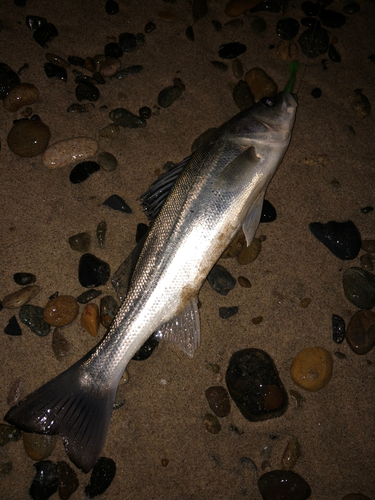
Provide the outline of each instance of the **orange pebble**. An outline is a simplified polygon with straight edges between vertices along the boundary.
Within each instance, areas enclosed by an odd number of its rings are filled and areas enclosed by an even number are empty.
[[[293,381],[304,389],[310,391],[318,391],[324,388],[330,381],[332,374],[333,362],[330,353],[322,347],[311,347],[302,350],[295,358],[293,361],[291,369],[291,374]]]
[[[100,318],[98,306],[95,304],[87,304],[84,309],[81,318],[81,326],[93,336],[97,336],[100,322]]]

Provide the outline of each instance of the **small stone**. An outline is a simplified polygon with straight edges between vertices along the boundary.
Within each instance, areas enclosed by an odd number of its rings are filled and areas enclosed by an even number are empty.
[[[15,427],[6,424],[0,423],[0,448],[10,442],[14,442],[19,441],[22,437],[22,433],[20,430]]]
[[[297,59],[299,51],[299,49],[297,45],[293,42],[285,40],[281,40],[277,45],[275,51],[276,49],[276,53],[284,62],[288,59],[293,59],[293,60]]]
[[[216,264],[212,269],[208,275],[207,280],[211,287],[218,293],[222,295],[228,295],[229,291],[233,289],[236,283],[235,279],[223,266]]]
[[[142,118],[147,120],[148,119],[151,117],[152,112],[150,108],[146,106],[145,106],[139,109],[139,116]]]
[[[259,3],[259,0],[230,0],[226,6],[225,10],[225,14],[231,17],[236,17],[251,9]]]
[[[21,396],[21,392],[23,384],[23,380],[19,377],[13,381],[10,386],[7,397],[7,404],[11,406],[15,405],[19,400]]]
[[[95,337],[97,336],[100,324],[100,319],[98,305],[90,303],[86,305],[82,313],[81,320],[81,326],[91,335]]]
[[[161,464],[163,467],[167,467],[169,463],[169,460],[167,459],[163,459],[161,460]]]
[[[327,31],[323,28],[317,27],[319,28],[310,28],[304,31],[300,36],[298,40],[299,45],[303,54],[310,58],[314,58],[325,53],[328,49],[329,43],[329,37]]]
[[[34,30],[47,23],[47,20],[43,17],[31,15],[27,15],[26,18],[25,23],[26,21],[26,25],[30,30]]]
[[[18,336],[22,335],[22,331],[17,321],[16,316],[12,316],[9,321],[7,325],[4,329],[4,333],[11,336]]]
[[[286,470],[292,470],[301,454],[300,446],[298,440],[295,438],[293,438],[288,441],[288,443],[281,460],[281,469]]]
[[[194,40],[194,32],[192,26],[188,26],[186,29],[185,34],[188,40],[193,42]]]
[[[234,238],[231,243],[224,252],[221,257],[222,258],[233,258],[237,256],[240,252],[243,246],[245,241],[245,237],[243,232],[241,229]]]
[[[20,273],[15,273],[13,276],[14,281],[19,285],[22,286],[28,285],[35,282],[36,281],[36,277],[34,274],[22,272],[18,272]]]
[[[66,82],[67,80],[67,72],[65,68],[53,63],[49,62],[48,62],[44,64],[44,69],[46,76],[50,79],[55,79],[60,80]]]
[[[238,306],[234,306],[230,307],[219,307],[219,314],[220,318],[224,319],[228,319],[238,313]]]
[[[116,474],[116,465],[114,461],[110,458],[100,457],[97,461],[93,468],[90,479],[90,483],[85,487],[85,494],[88,498],[92,498],[96,496],[100,495],[106,491],[112,482]]]
[[[246,265],[254,261],[258,256],[261,250],[261,243],[260,239],[254,237],[250,245],[248,247],[245,243],[237,257],[237,259],[238,263],[242,265]]]
[[[105,6],[105,12],[109,15],[116,15],[119,11],[119,4],[114,0],[107,0]]]
[[[371,500],[369,497],[360,493],[351,493],[353,494],[348,494],[344,496],[341,500]]]
[[[68,463],[64,461],[58,461],[57,464],[58,488],[58,492],[60,500],[68,500],[74,492],[78,489],[79,483],[78,478],[76,473]]]
[[[258,482],[258,486],[263,500],[307,500],[311,494],[311,490],[307,482],[298,474],[292,471],[286,470],[275,470],[266,473],[259,478]]]
[[[345,295],[348,300],[360,309],[372,309],[375,305],[375,275],[365,270],[358,267],[353,267],[345,270],[343,274],[343,286]]]
[[[361,236],[355,224],[351,221],[341,222],[331,221],[326,224],[319,223],[317,222],[309,224],[309,228],[312,234],[332,252],[337,257],[343,260],[351,260],[356,258],[361,248]]]
[[[54,329],[52,339],[52,349],[55,356],[58,361],[60,361],[66,357],[70,354],[71,346],[60,329],[58,327]]]
[[[20,307],[19,316],[20,321],[29,327],[32,332],[41,337],[48,335],[50,331],[50,325],[45,322],[43,318],[43,309],[42,307],[26,304]]]
[[[132,213],[131,209],[121,197],[117,195],[112,195],[104,201],[103,204],[104,205],[114,210],[120,211],[124,213]]]
[[[79,67],[84,68],[84,64],[85,62],[83,58],[76,56],[68,56],[68,63],[74,66],[78,66]]]
[[[114,318],[119,308],[118,304],[112,296],[107,295],[100,299],[100,321],[103,326],[108,329]]]
[[[169,107],[174,101],[182,95],[182,90],[180,86],[174,85],[165,88],[159,92],[158,99],[158,103],[160,107],[165,108]]]
[[[311,1],[305,1],[301,4],[301,8],[305,15],[310,16],[317,16],[319,13],[321,6],[320,8],[320,4],[314,3]]]
[[[120,58],[123,56],[123,52],[118,43],[114,42],[109,42],[111,43],[106,44],[104,48],[105,57],[108,58]]]
[[[22,120],[19,121],[13,126],[8,135],[7,140],[8,145],[11,151],[19,156],[30,158],[37,156],[46,150],[51,135],[49,127],[40,121]]]
[[[111,123],[99,131],[99,136],[103,138],[115,139],[119,134],[120,130],[120,126],[114,123]]]
[[[332,43],[329,46],[328,52],[328,56],[331,61],[334,62],[338,63],[341,62],[341,57],[339,53]]]
[[[211,22],[216,32],[220,32],[222,28],[222,24],[218,21],[216,20],[212,20]]]
[[[301,408],[304,404],[306,402],[306,398],[303,397],[299,392],[294,390],[290,390],[289,392],[291,396],[295,401],[298,408]]]
[[[131,128],[142,128],[146,126],[146,121],[140,117],[123,108],[118,108],[113,110],[109,113],[109,117],[113,120],[113,122],[122,127]]]
[[[120,61],[116,58],[112,57],[107,57],[101,64],[99,70],[100,74],[104,77],[108,77],[113,76],[116,72],[120,70],[121,65]]]
[[[349,323],[346,336],[346,339],[349,346],[356,354],[361,355],[367,354],[375,345],[375,312],[364,310],[360,310],[353,315]]]
[[[251,91],[254,96],[256,103],[264,97],[272,97],[276,95],[277,91],[277,85],[270,76],[265,73],[265,71],[260,68],[253,68],[245,74],[245,80]]]
[[[230,412],[230,400],[229,395],[227,391],[224,387],[220,386],[212,386],[205,391],[205,395],[211,409],[215,414],[217,416],[222,418],[228,416]]]
[[[240,59],[236,58],[233,60],[232,61],[232,71],[234,76],[239,79],[243,77],[243,71],[244,73],[243,66],[243,65]]]
[[[89,251],[91,244],[91,237],[89,233],[87,232],[82,232],[84,233],[79,233],[70,237],[69,237],[68,241],[70,246],[72,250],[77,251],[83,253],[85,253]]]
[[[356,2],[351,2],[343,7],[343,10],[344,14],[351,15],[358,13],[360,10],[360,5]]]
[[[39,96],[39,92],[37,88],[33,85],[28,83],[23,83],[13,87],[3,101],[4,109],[9,112],[15,113],[24,106],[30,105],[37,101]]]
[[[299,28],[299,24],[297,20],[292,18],[282,18],[277,22],[276,31],[278,37],[284,40],[291,40],[298,34]]]
[[[319,347],[313,347],[309,348],[305,348],[294,358],[291,369],[291,375],[294,382],[305,390],[312,391],[318,391],[324,388],[329,382],[332,376],[333,362],[330,353],[323,348]]]
[[[206,0],[193,0],[192,5],[192,9],[193,19],[195,22],[201,19],[207,15],[208,9]]]
[[[264,19],[257,17],[259,18],[255,18],[251,23],[251,29],[253,33],[257,34],[265,31],[267,27],[266,23]]]
[[[131,33],[123,33],[119,35],[119,44],[123,52],[129,52],[134,51],[137,47],[137,40],[135,35]]]
[[[68,107],[67,110],[68,113],[85,113],[89,111],[86,105],[82,105],[77,103],[74,103]]]
[[[251,284],[247,277],[239,276],[238,279],[238,283],[239,283],[241,287],[247,288],[251,288]]]
[[[100,170],[100,166],[97,162],[91,161],[86,161],[78,164],[73,168],[70,174],[69,179],[72,184],[79,184],[83,182],[89,178],[92,174]]]
[[[365,118],[370,114],[371,110],[371,105],[367,97],[363,94],[361,89],[357,89],[349,98],[350,105],[355,114],[360,118]]]
[[[115,156],[108,152],[103,152],[99,154],[98,159],[98,163],[102,169],[109,172],[114,171],[117,167],[117,161],[115,157]]]
[[[25,450],[28,456],[34,460],[37,461],[43,460],[49,457],[53,451],[56,445],[58,439],[58,435],[50,435],[30,433],[23,432],[23,442]]]
[[[50,169],[60,168],[73,162],[79,160],[84,160],[93,156],[97,152],[98,146],[96,140],[86,137],[79,137],[77,138],[67,139],[55,143],[46,150],[43,156],[43,164]]]
[[[97,64],[96,63],[92,57],[88,56],[87,56],[84,61],[84,68],[93,73],[95,72]]]
[[[79,83],[76,88],[75,92],[77,100],[80,101],[87,100],[91,102],[95,102],[99,99],[100,95],[99,89],[94,85],[91,83],[88,82],[84,83]]]
[[[44,56],[48,59],[47,60],[56,65],[62,67],[66,69],[68,69],[70,68],[70,64],[62,58],[52,53],[48,53]]]
[[[142,65],[133,65],[131,66],[126,68],[118,71],[112,77],[120,80],[127,77],[127,76],[140,73],[144,69]]]
[[[105,242],[105,238],[107,229],[107,225],[105,221],[102,221],[98,224],[96,232],[98,242],[100,247],[102,247],[103,246]]]
[[[36,474],[30,488],[29,493],[33,500],[47,500],[51,496],[57,491],[58,485],[57,466],[53,462],[48,460],[44,460],[34,464],[34,466],[36,469]]]
[[[303,298],[300,302],[300,307],[305,308],[307,308],[311,302],[311,299],[306,297],[307,298]]]
[[[228,65],[219,61],[211,61],[211,63],[214,67],[220,71],[224,72],[228,70]]]
[[[255,101],[252,93],[247,83],[243,80],[239,80],[233,90],[233,98],[238,108],[242,111],[253,105]]]
[[[258,325],[256,324],[260,324],[263,320],[263,317],[261,316],[256,317],[252,318],[252,323]]]
[[[369,253],[375,253],[375,240],[363,240],[362,243],[362,250]]]
[[[221,425],[219,421],[216,416],[210,414],[206,414],[204,419],[205,427],[207,431],[213,434],[217,434],[219,433],[221,429]]]
[[[149,338],[141,347],[136,353],[133,357],[132,359],[136,361],[142,361],[148,359],[152,354],[158,345],[159,341],[156,335],[152,334]]]
[[[371,254],[367,253],[360,256],[360,264],[363,269],[367,271],[373,271],[374,269],[374,258]]]
[[[53,24],[49,23],[44,23],[38,28],[34,31],[33,36],[34,40],[40,45],[44,48],[47,48],[49,43],[57,36],[58,36],[58,32],[56,28]]]
[[[316,99],[316,98],[320,98],[322,94],[322,92],[320,88],[314,88],[311,92],[312,97]]]
[[[108,280],[110,276],[110,268],[108,264],[102,260],[89,253],[85,253],[81,258],[79,264],[79,281],[82,286],[88,288],[100,286],[105,284]]]
[[[44,321],[49,324],[53,326],[62,327],[67,325],[71,323],[77,316],[79,311],[79,307],[77,302],[75,298],[71,296],[67,295],[59,295],[58,297],[54,298],[47,303],[44,309],[43,316]]]
[[[318,16],[323,25],[330,28],[338,28],[343,26],[346,22],[346,16],[340,13],[335,11],[322,8],[319,12]]]
[[[20,307],[27,303],[39,293],[40,289],[39,285],[31,285],[25,287],[21,289],[16,292],[9,294],[3,298],[2,303],[3,307],[11,309]]]
[[[0,62],[0,99],[4,99],[9,93],[11,89],[20,83],[20,79],[18,75],[6,64]]]
[[[238,42],[232,42],[220,46],[219,52],[219,56],[223,59],[233,59],[237,57],[245,52],[247,48],[245,45]]]
[[[300,21],[303,26],[310,28],[317,28],[321,27],[321,25],[320,21],[313,17],[304,17],[306,18],[302,18],[301,21]]]
[[[156,29],[156,24],[151,21],[150,20],[145,26],[144,30],[147,35]]]
[[[81,304],[86,304],[101,295],[103,293],[99,290],[97,290],[91,289],[93,290],[88,290],[84,292],[77,297],[77,302]]]
[[[333,340],[335,343],[340,344],[344,341],[345,335],[345,322],[344,320],[341,316],[334,314],[332,316],[332,330]]]

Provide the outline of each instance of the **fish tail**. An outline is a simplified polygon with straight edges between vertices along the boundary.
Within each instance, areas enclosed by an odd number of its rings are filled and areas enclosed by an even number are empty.
[[[99,457],[105,442],[109,426],[117,385],[101,384],[95,383],[85,371],[85,366],[81,365],[89,355],[82,359],[58,376],[41,387],[11,408],[5,416],[4,420],[27,432],[46,434],[57,434],[63,437],[65,449],[72,462],[86,473],[90,471]]]

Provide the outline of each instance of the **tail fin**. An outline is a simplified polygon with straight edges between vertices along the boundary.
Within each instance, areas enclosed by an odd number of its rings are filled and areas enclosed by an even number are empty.
[[[63,438],[66,451],[72,462],[86,473],[91,470],[98,458],[104,445],[110,422],[114,399],[116,394],[117,384],[113,387],[99,385],[93,380],[88,383],[84,377],[82,363],[90,355],[86,355],[82,360],[80,360],[64,372],[29,395],[9,410],[4,419],[8,422],[25,431],[46,434],[60,434]]]

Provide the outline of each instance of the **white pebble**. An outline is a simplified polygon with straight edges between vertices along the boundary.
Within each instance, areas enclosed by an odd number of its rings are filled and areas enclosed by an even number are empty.
[[[47,148],[43,156],[43,164],[47,167],[51,169],[59,168],[69,164],[77,160],[83,160],[91,157],[98,151],[98,144],[96,140],[85,137],[79,137],[77,138],[67,139],[58,142]]]

